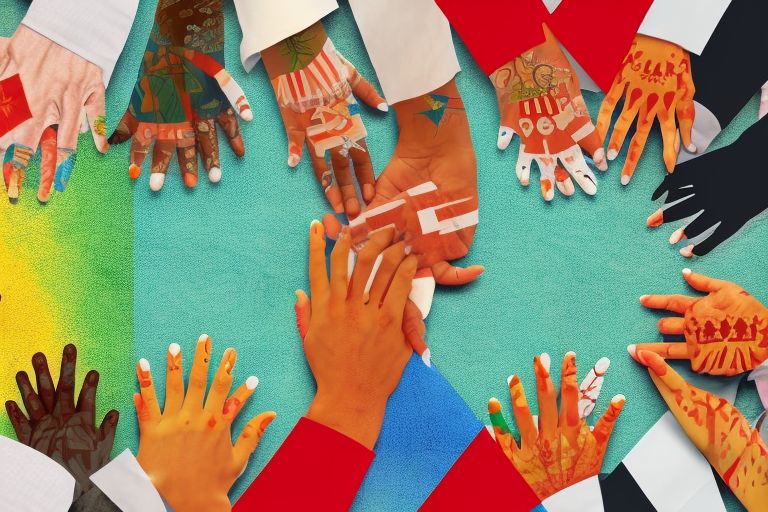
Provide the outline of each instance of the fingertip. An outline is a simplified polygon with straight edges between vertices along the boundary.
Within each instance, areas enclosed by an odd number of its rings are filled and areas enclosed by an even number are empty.
[[[497,414],[497,413],[501,412],[502,408],[500,403],[498,399],[494,397],[493,397],[489,399],[488,404],[488,410],[489,414]]]
[[[616,159],[618,155],[618,151],[616,149],[610,148],[609,149],[607,153],[607,160],[612,161]]]
[[[294,168],[299,164],[300,160],[301,159],[299,155],[295,154],[290,154],[288,158],[287,163],[289,167]]]
[[[618,409],[624,408],[623,407],[626,401],[626,397],[622,394],[616,394],[611,400],[611,405]]]
[[[245,108],[244,108],[239,112],[240,116],[244,121],[249,122],[253,120],[253,113],[249,106],[245,106]]]
[[[694,254],[693,255],[694,244],[690,244],[680,249],[679,252],[683,257],[688,258],[692,258]]]
[[[385,102],[381,102],[383,103],[379,103],[376,108],[381,111],[384,112],[388,112],[389,110],[389,105]]]
[[[276,412],[272,411],[267,412],[263,413],[264,417],[261,421],[259,427],[262,434],[277,416]]]
[[[663,209],[658,209],[646,219],[646,224],[648,227],[655,228],[660,226],[664,223],[663,216]]]
[[[627,346],[627,350],[630,356],[635,360],[639,362],[640,362],[637,355],[637,348],[635,344],[631,344]]]
[[[682,275],[685,277],[687,277],[691,275],[692,274],[692,270],[691,269],[686,267],[682,269]]]
[[[621,185],[625,186],[628,185],[631,179],[631,176],[627,174],[622,174],[620,179]]]
[[[128,172],[130,178],[134,180],[138,178],[141,172],[141,168],[137,165],[132,163],[129,167]]]
[[[254,391],[258,385],[259,381],[258,377],[254,376],[250,376],[246,379],[245,384],[246,388],[250,391]]]

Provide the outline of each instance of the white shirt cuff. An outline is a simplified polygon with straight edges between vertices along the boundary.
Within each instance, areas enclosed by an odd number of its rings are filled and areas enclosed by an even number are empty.
[[[250,72],[260,59],[260,52],[291,36],[300,32],[339,7],[335,0],[234,0],[238,18],[242,31],[243,37],[240,49],[241,60],[246,72]]]
[[[124,512],[166,512],[167,508],[151,481],[130,451],[127,449],[90,477],[91,481],[116,505]]]
[[[586,512],[603,512],[604,510],[600,485],[597,476],[593,476],[564,489],[542,501],[542,504],[548,512],[569,512],[573,511]]]
[[[695,54],[700,55],[713,33],[717,25],[730,4],[732,0],[654,0],[644,20],[637,33],[668,41],[676,44]]]
[[[6,437],[0,436],[0,495],[2,499],[2,509],[18,512],[67,512],[73,501],[75,486],[75,480],[66,469],[45,455],[30,447]]]
[[[107,87],[116,63],[123,49],[135,17],[139,0],[33,0],[22,23],[26,26],[101,68],[103,73],[103,82]]]

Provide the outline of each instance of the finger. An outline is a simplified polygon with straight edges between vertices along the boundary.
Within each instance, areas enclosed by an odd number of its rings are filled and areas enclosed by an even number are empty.
[[[95,424],[95,401],[99,378],[99,374],[96,370],[92,370],[87,373],[83,385],[81,388],[76,407],[77,412],[86,415],[90,425]]]
[[[250,456],[256,449],[267,428],[276,416],[276,412],[268,411],[260,414],[249,421],[241,433],[236,442],[234,448],[234,455],[240,466],[245,466]]]
[[[522,144],[518,155],[518,159],[516,165],[516,174],[520,182],[524,186],[528,186],[530,179],[530,172],[533,159],[533,155],[524,151]]]
[[[664,95],[664,105],[659,111],[658,115],[663,145],[663,158],[667,172],[671,173],[674,170],[680,147],[679,133],[676,125],[674,113],[674,106],[667,103],[672,95]]]
[[[622,77],[620,72],[603,100],[598,114],[596,126],[601,145],[605,143],[606,138],[610,125],[614,111],[625,90],[626,82]]]
[[[177,158],[184,184],[189,188],[194,188],[198,180],[198,162],[196,149],[194,143],[184,142],[180,141],[176,148]],[[220,172],[218,177],[220,180]]]
[[[133,398],[134,404],[137,414],[137,418],[139,427],[141,433],[150,420],[148,409],[145,408],[142,398],[140,393],[134,393]]]
[[[46,411],[53,411],[55,403],[55,389],[46,358],[43,353],[39,352],[32,357],[32,363],[36,377],[37,393]]]
[[[56,172],[57,162],[57,136],[55,128],[49,126],[44,131],[40,143],[41,158],[40,165],[40,180],[37,197],[40,202],[44,203],[48,201],[53,185]]]
[[[416,354],[420,356],[423,362],[427,367],[431,367],[431,351],[424,340],[426,329],[420,309],[411,301],[407,299],[405,308],[403,312],[403,330],[406,340],[411,346]]]
[[[381,260],[380,256],[385,249],[391,245],[394,237],[394,229],[388,228],[373,234],[363,248],[357,255],[357,260],[353,274],[350,283],[349,295],[350,299],[362,299],[366,291],[366,286],[371,282],[371,285],[379,268]]]
[[[521,436],[520,446],[524,448],[528,446],[535,446],[538,432],[530,410],[522,383],[517,375],[513,375],[508,380],[508,384],[514,418]]]
[[[580,393],[576,373],[575,352],[567,352],[564,357],[561,372],[560,413],[559,424],[561,431],[570,441],[575,443],[575,438],[577,434],[579,426],[580,418],[578,410],[578,405]]]
[[[36,149],[29,146],[16,143],[9,148],[11,155],[8,161],[4,165],[3,170],[6,184],[7,194],[11,202],[17,201],[20,194],[27,169],[30,161]]]
[[[680,250],[681,254],[686,257],[699,256],[703,256],[707,254],[735,233],[742,226],[737,226],[735,229],[730,227],[726,228],[724,224],[720,224],[706,239],[698,243],[694,246],[688,246]]]
[[[210,337],[204,333],[198,340],[195,354],[189,377],[188,388],[183,404],[182,409],[190,411],[197,411],[202,408],[203,400],[207,386],[207,377],[211,354],[212,344]]]
[[[160,419],[161,414],[155,388],[152,377],[150,365],[147,359],[141,358],[138,363],[136,369],[144,416],[145,420],[152,421]]]
[[[231,425],[239,414],[246,402],[254,392],[259,382],[258,378],[255,376],[249,376],[246,380],[224,403],[222,413],[223,418],[226,423]]]
[[[242,119],[250,122],[253,118],[252,110],[243,90],[235,80],[231,76],[227,70],[222,68],[214,77],[219,84],[224,94],[227,98],[235,111],[239,114]]]
[[[245,153],[244,141],[240,129],[238,120],[231,108],[226,110],[217,116],[217,121],[221,127],[228,141],[229,145],[233,152],[238,157],[243,157]],[[209,175],[212,169],[208,169]]]
[[[337,52],[343,63],[347,69],[349,76],[349,82],[352,87],[353,94],[368,106],[375,108],[383,112],[387,112],[389,108],[386,101],[366,79],[359,74],[357,70],[353,65]]]
[[[620,394],[613,397],[608,408],[596,423],[592,432],[598,444],[599,445],[604,447],[608,442],[619,415],[625,403],[625,396]]]
[[[575,189],[573,181],[565,169],[558,165],[555,171],[555,183],[558,189],[563,195],[570,196],[575,193]]]
[[[54,415],[66,418],[70,417],[75,411],[74,396],[76,365],[77,350],[74,345],[69,344],[64,347],[62,358],[59,380],[57,385],[56,394],[56,399],[54,409]]]
[[[155,143],[152,156],[152,162],[149,187],[153,192],[158,192],[163,186],[170,163],[175,152],[176,144],[176,140],[158,139]]]
[[[535,159],[539,168],[540,174],[540,187],[542,196],[545,201],[551,201],[554,197],[554,190],[556,178],[555,174],[557,166],[557,158],[547,155],[537,155]]]
[[[673,335],[678,334],[683,334],[685,325],[685,319],[680,317],[668,317],[658,320],[658,328],[660,333]]]
[[[661,211],[661,223],[666,223],[673,222],[693,216],[701,211],[701,207],[693,200],[687,198],[668,207],[662,210]],[[647,224],[650,225],[656,220],[654,216],[660,214],[656,213],[647,220]]]
[[[690,359],[692,357],[686,344],[677,342],[670,342],[668,343],[645,343],[628,345],[627,349],[632,358],[642,363],[639,358],[638,352],[643,351],[655,353],[666,359]]]
[[[26,372],[21,371],[16,374],[16,382],[20,392],[22,399],[24,405],[30,418],[33,422],[38,421],[48,412],[44,409],[43,404],[33,389]]]
[[[137,133],[139,123],[137,119],[131,114],[130,110],[127,110],[115,129],[112,135],[108,139],[108,144],[119,144],[132,138],[135,133]]]
[[[216,183],[220,181],[222,173],[221,172],[220,153],[218,139],[215,122],[211,119],[199,119],[194,123],[195,131],[195,136],[202,160],[204,168],[208,174],[209,179],[212,183]]]
[[[417,259],[413,254],[401,261],[398,267],[386,293],[383,306],[391,311],[396,318],[402,322],[402,316],[409,300],[408,296],[411,290],[413,279],[416,273],[417,267]],[[378,293],[376,290],[376,295],[372,295],[374,302]],[[399,258],[393,249],[395,259]],[[388,256],[385,254],[385,262]]]
[[[695,104],[694,102],[695,88],[690,71],[690,61],[685,61],[688,67],[688,71],[681,74],[682,82],[679,88],[683,92],[676,106],[676,111],[682,143],[688,152],[693,153],[697,153],[697,148],[692,141],[692,131],[695,118]]]
[[[684,278],[689,285],[695,289],[702,292],[716,292],[732,284],[727,281],[712,278],[702,274],[694,272],[686,268],[682,272]]]
[[[658,100],[658,95],[650,94],[646,104],[644,104],[639,114],[637,129],[630,142],[628,153],[621,175],[621,184],[626,186],[629,182],[634,172],[643,153],[645,145],[654,121],[655,104]],[[614,136],[617,131],[614,130]]]
[[[512,461],[515,453],[520,449],[511,433],[510,429],[504,418],[500,402],[495,398],[491,398],[488,403],[488,411],[490,420],[494,431],[494,435],[497,443],[510,461]]]
[[[329,292],[330,288],[326,266],[326,260],[325,251],[326,247],[325,234],[325,230],[322,223],[317,220],[313,220],[310,226],[309,241],[309,270],[310,292],[313,299],[320,299],[325,297]]]
[[[216,372],[209,392],[206,400],[204,409],[206,414],[211,415],[211,421],[215,421],[214,418],[218,418],[223,412],[224,403],[231,389],[233,380],[232,376],[232,372],[237,359],[237,351],[233,348],[229,348],[224,351],[219,367]]]
[[[156,137],[156,133],[152,130],[148,128],[146,130],[142,129],[137,131],[132,139],[130,153],[130,163],[128,171],[129,177],[135,180],[140,176],[142,166]],[[149,126],[145,124],[142,126]]]
[[[683,295],[644,295],[640,297],[640,302],[643,306],[654,309],[665,309],[672,312],[683,314],[696,303],[699,299]]]
[[[589,195],[595,195],[597,191],[597,185],[595,175],[590,169],[581,151],[578,147],[573,147],[570,153],[562,158],[562,162],[566,170],[575,180],[579,184],[583,191]]]
[[[539,431],[544,439],[553,440],[557,435],[558,418],[557,401],[557,394],[549,374],[549,356],[543,353],[540,358],[538,355],[534,359],[534,368],[536,376],[537,388],[537,393],[539,408]]]
[[[350,239],[348,234],[344,234],[337,240],[331,254],[330,287],[332,300],[346,300],[347,296],[348,282],[348,266],[350,247]]]
[[[108,150],[109,146],[106,136],[106,120],[105,97],[105,91],[103,85],[99,85],[96,89],[87,99],[84,108],[92,134],[95,146],[99,152],[103,154]]]
[[[697,237],[703,234],[719,222],[714,213],[712,215],[706,210],[687,225],[677,230],[670,238],[670,244],[676,243],[685,238],[692,239]]]
[[[110,410],[105,416],[99,428],[100,434],[100,439],[107,445],[112,447],[114,440],[119,419],[119,413],[115,410]]]
[[[31,426],[29,421],[20,409],[17,403],[10,400],[6,402],[6,411],[8,415],[15,433],[18,439],[22,444],[29,445],[31,441]]]
[[[612,134],[608,144],[607,158],[610,162],[617,157],[624,143],[627,134],[631,125],[638,113],[643,102],[643,97],[642,90],[638,89],[632,89],[625,100],[622,110],[614,126]]]
[[[480,265],[472,265],[465,268],[454,266],[445,261],[442,261],[434,264],[431,268],[436,283],[443,285],[452,286],[467,284],[475,280],[478,276],[484,272],[484,266]]]
[[[296,296],[296,301],[294,307],[297,327],[300,337],[303,341],[309,328],[311,317],[311,304],[309,298],[303,290],[296,290],[295,294]]]
[[[391,282],[394,286],[393,279],[404,259],[410,254],[410,248],[406,247],[405,243],[402,241],[395,244],[383,251],[382,256],[381,263],[377,271],[370,289],[369,296],[369,303],[378,307],[383,301]],[[390,297],[389,306],[392,307],[398,304],[402,304],[399,310],[401,315],[405,307],[405,302],[412,286],[409,279],[405,285],[398,281],[398,288],[390,291],[393,295]],[[412,262],[413,272],[415,275],[415,262]],[[398,294],[397,298],[394,294]],[[396,311],[393,307],[392,311]]]
[[[181,352],[181,347],[176,343],[171,343],[168,348],[167,357],[165,400],[163,411],[164,415],[172,415],[178,412],[181,408],[184,398],[183,363],[183,358]]]
[[[363,198],[366,203],[370,203],[374,199],[375,193],[375,176],[370,156],[367,145],[364,139],[357,142],[363,149],[352,148],[349,153],[352,161],[357,179]]]
[[[312,165],[315,176],[333,210],[337,213],[344,213],[344,206],[340,190],[336,182],[333,169],[329,169],[328,164],[324,157],[320,157],[315,154],[314,150],[310,151]]]
[[[349,217],[353,218],[359,215],[361,209],[357,196],[350,168],[350,162],[348,154],[343,154],[338,147],[330,151],[332,166],[337,185],[341,192],[344,210]]]
[[[578,406],[580,418],[585,419],[592,413],[604,382],[604,376],[610,365],[610,360],[605,357],[601,357],[589,371],[579,386],[579,397]]]
[[[500,125],[498,133],[497,144],[498,149],[505,150],[509,145],[514,137],[515,132],[513,127],[517,125],[517,109],[520,109],[518,102],[510,102],[503,105],[499,104],[500,112]]]

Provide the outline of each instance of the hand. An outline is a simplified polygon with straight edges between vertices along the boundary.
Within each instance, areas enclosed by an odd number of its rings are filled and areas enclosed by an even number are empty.
[[[652,196],[654,201],[666,193],[663,206],[648,217],[646,224],[652,228],[698,215],[685,226],[678,229],[670,236],[669,243],[674,244],[686,240],[686,245],[678,251],[685,257],[703,256],[739,231],[747,222],[768,208],[768,196],[764,193],[768,185],[768,176],[759,164],[755,163],[761,154],[768,136],[768,119],[762,119],[746,130],[736,142],[728,146],[703,155],[678,167],[674,174],[668,174]]]
[[[717,375],[737,375],[754,369],[768,359],[768,308],[735,283],[715,279],[684,269],[683,277],[695,289],[709,294],[703,297],[692,297],[681,295],[643,295],[640,300],[644,306],[655,309],[664,309],[684,316],[662,318],[659,322],[659,330],[662,334],[685,335],[685,343],[649,343],[629,346],[628,351],[637,360],[639,351],[649,351],[670,359],[690,359],[692,371]]]
[[[588,166],[579,146],[589,153],[600,170],[607,171],[607,161],[583,98],[577,77],[554,36],[544,24],[546,41],[496,70],[490,77],[495,87],[501,116],[498,143],[499,149],[505,150],[515,133],[520,134],[521,142],[516,169],[517,176],[523,186],[528,186],[532,162],[535,160],[539,168],[542,197],[547,201],[554,199],[554,184],[563,195],[571,196],[575,190],[571,176],[587,194],[594,195],[597,190],[596,178]]]
[[[575,355],[572,351],[565,355],[562,370],[559,418],[556,392],[549,374],[549,357],[546,353],[534,358],[539,408],[538,427],[532,417],[521,381],[517,375],[513,375],[508,381],[514,417],[520,431],[521,441],[518,446],[503,416],[499,401],[494,398],[489,401],[488,408],[497,442],[503,451],[541,500],[585,479],[599,474],[612,430],[625,402],[624,395],[617,395],[612,399],[608,409],[591,430],[585,420],[587,409],[580,413],[579,406],[580,396],[585,394],[586,388],[580,389],[577,383]]]
[[[142,164],[154,144],[149,187],[156,192],[162,188],[173,153],[177,154],[180,169],[185,185],[190,188],[196,185],[198,178],[197,149],[200,153],[210,182],[218,183],[222,176],[216,123],[222,128],[234,153],[241,158],[245,151],[235,112],[245,121],[251,121],[253,115],[243,91],[224,68],[224,23],[221,0],[192,0],[183,2],[160,2],[128,109],[109,140],[113,145],[132,139],[129,174],[134,180],[140,176]]]
[[[40,182],[36,198],[42,203],[47,202],[53,187],[60,192],[64,191],[75,161],[75,152],[82,122],[86,115],[97,149],[103,154],[108,148],[105,132],[105,114],[103,74],[100,68],[25,26],[21,25],[10,39],[0,38],[0,155],[4,155],[3,166],[3,177],[9,199],[14,202],[18,199],[29,163],[40,145],[42,157]]]
[[[376,91],[336,49],[324,30],[322,23],[318,22],[307,29],[263,51],[262,56],[275,93],[288,138],[288,165],[295,168],[300,162],[306,141],[315,175],[334,211],[347,214],[351,218],[357,216],[361,210],[350,170],[350,158],[353,164],[363,198],[367,202],[373,198],[375,178],[365,139],[367,133],[353,94],[370,106],[383,111],[389,110],[386,102]]]
[[[680,136],[687,151],[694,153],[698,150],[691,140],[695,112],[693,99],[695,90],[691,74],[689,53],[679,46],[660,39],[638,34],[623,64],[604,100],[598,117],[597,128],[601,142],[605,142],[613,113],[620,99],[624,96],[624,105],[609,142],[607,155],[609,160],[615,159],[620,151],[632,122],[637,117],[637,130],[631,140],[627,158],[621,174],[621,184],[628,185],[645,147],[646,141],[655,120],[659,121],[663,143],[663,156],[667,171],[673,173],[680,146]],[[679,123],[680,133],[676,125],[676,116]]]
[[[136,366],[140,392],[134,395],[140,434],[137,460],[168,505],[177,512],[199,511],[204,512],[229,511],[231,507],[227,494],[234,482],[243,472],[250,456],[255,450],[266,428],[277,415],[273,412],[264,412],[250,420],[233,447],[231,439],[231,425],[258,384],[258,379],[252,375],[227,399],[233,380],[232,373],[237,357],[236,351],[230,348],[225,351],[206,399],[205,395],[212,343],[208,335],[202,335],[198,341],[185,396],[181,349],[177,344],[170,344],[167,356],[166,391],[164,410],[160,410],[148,361],[142,358]]]
[[[95,398],[100,374],[94,370],[89,371],[84,380],[76,406],[74,399],[77,351],[74,345],[69,344],[64,347],[58,384],[55,389],[45,355],[39,352],[32,357],[32,364],[36,374],[37,392],[33,388],[26,372],[21,371],[15,376],[29,420],[15,401],[6,401],[6,409],[19,442],[31,447],[53,459],[69,471],[76,480],[75,499],[93,487],[89,477],[108,463],[113,444],[119,416],[116,410],[108,411],[99,428],[95,422]]]
[[[756,430],[751,429],[749,424],[739,411],[726,400],[690,385],[656,353],[639,349],[637,360],[648,367],[650,376],[669,408],[693,443],[703,454],[745,507],[749,510],[763,510],[768,502],[768,449]]]
[[[405,339],[402,329],[403,315],[416,267],[416,256],[407,255],[405,242],[393,243],[393,230],[387,229],[375,234],[361,252],[351,278],[347,274],[350,245],[349,235],[341,235],[331,254],[330,280],[326,272],[324,227],[315,220],[310,227],[309,244],[309,271],[311,302],[303,291],[297,291],[296,313],[306,357],[317,384],[317,392],[307,414],[308,418],[332,428],[372,449],[380,432],[387,400],[398,384],[412,351]],[[379,255],[381,263],[367,293],[369,279]]]

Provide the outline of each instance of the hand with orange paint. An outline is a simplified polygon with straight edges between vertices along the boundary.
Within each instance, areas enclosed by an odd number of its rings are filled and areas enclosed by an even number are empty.
[[[553,200],[555,185],[562,194],[569,196],[575,192],[574,178],[587,195],[594,195],[597,190],[596,179],[582,153],[582,148],[592,156],[595,166],[602,171],[607,170],[607,161],[582,95],[577,75],[548,27],[544,23],[545,42],[533,48],[496,70],[490,77],[495,87],[501,118],[498,140],[499,149],[506,150],[515,133],[520,134],[521,142],[516,169],[517,176],[523,186],[528,186],[532,163],[536,162],[539,168],[542,197],[547,201]]]
[[[649,374],[667,405],[693,443],[703,454],[745,507],[751,511],[763,511],[768,503],[768,448],[756,430],[751,428],[748,422],[740,412],[726,400],[689,384],[656,353],[639,349],[635,358],[649,368]]]
[[[628,346],[628,351],[637,360],[639,351],[649,351],[669,359],[689,359],[693,372],[717,375],[733,376],[755,369],[768,359],[768,309],[755,298],[737,284],[712,278],[684,269],[683,276],[690,286],[697,290],[709,294],[703,297],[693,297],[682,295],[645,295],[640,298],[641,304],[649,308],[667,310],[684,316],[662,318],[659,322],[659,331],[664,334],[685,336],[685,343],[648,343]]]
[[[354,271],[348,277],[348,264],[351,242],[347,234],[341,236],[332,251],[329,278],[326,269],[324,225],[315,220],[310,227],[309,244],[309,272],[311,301],[303,291],[297,291],[296,313],[306,357],[317,384],[317,393],[305,417],[334,429],[372,450],[379,435],[388,398],[396,388],[412,352],[402,332],[403,316],[416,267],[416,257],[408,254],[405,242],[394,242],[392,228],[375,233],[359,255]],[[376,261],[380,261],[377,272],[372,276]]]
[[[368,202],[373,198],[375,177],[365,138],[367,134],[355,96],[371,107],[384,112],[388,111],[388,104],[379,94],[337,50],[327,35],[321,21],[261,52],[262,57],[273,87],[288,139],[288,165],[293,168],[300,163],[306,141],[315,175],[335,213],[345,213],[351,218],[357,216],[361,211],[350,167],[351,160],[364,201]]]
[[[199,338],[189,378],[188,388],[185,395],[181,349],[177,344],[171,344],[167,352],[166,396],[163,411],[159,406],[148,361],[142,358],[136,366],[140,392],[133,396],[137,411],[140,436],[137,460],[162,497],[175,512],[206,512],[229,511],[231,506],[227,493],[235,481],[243,472],[250,456],[255,450],[266,428],[277,415],[273,412],[262,412],[247,423],[233,447],[231,437],[231,425],[258,384],[258,379],[252,375],[228,398],[233,381],[232,373],[237,357],[236,351],[230,348],[225,351],[206,399],[207,377],[212,351],[211,339],[206,334]]]
[[[579,387],[576,374],[575,354],[569,351],[563,359],[560,398],[560,409],[558,414],[557,394],[549,373],[550,359],[548,353],[534,358],[539,408],[538,425],[534,422],[521,381],[517,375],[511,376],[508,381],[514,417],[521,435],[520,444],[515,440],[503,416],[501,405],[494,397],[489,401],[488,408],[497,443],[508,458],[541,500],[583,480],[599,474],[607,446],[615,423],[624,405],[625,399],[623,395],[617,395],[611,401],[609,407],[591,430],[583,412],[579,410],[580,395],[584,395],[585,390]]]
[[[687,151],[694,153],[698,150],[692,142],[692,129],[695,115],[693,98],[695,89],[691,74],[691,64],[688,52],[678,45],[638,33],[622,66],[604,100],[597,120],[597,128],[602,144],[606,140],[613,113],[620,99],[624,98],[624,105],[609,141],[607,155],[609,160],[615,159],[623,145],[631,124],[637,116],[637,130],[630,142],[629,151],[621,176],[621,184],[628,185],[644,150],[646,141],[655,120],[659,122],[663,143],[663,156],[667,171],[673,173],[680,147],[680,137]]]

